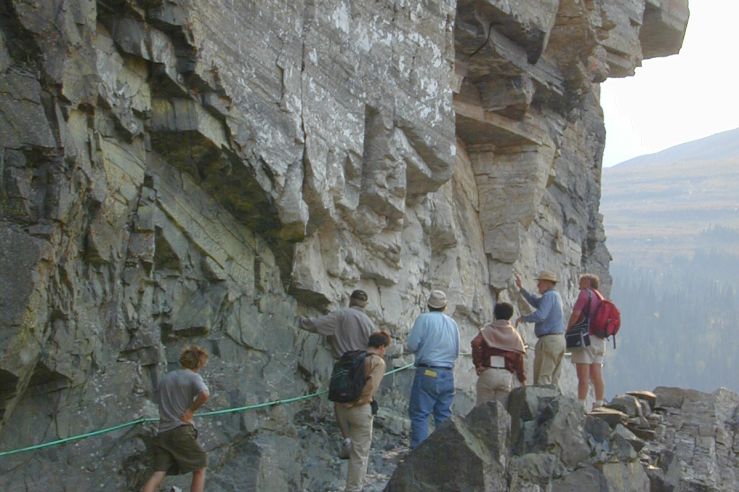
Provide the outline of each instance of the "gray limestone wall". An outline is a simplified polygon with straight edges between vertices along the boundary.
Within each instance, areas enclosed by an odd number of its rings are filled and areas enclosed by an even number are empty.
[[[362,287],[370,296],[369,314],[380,328],[389,329],[399,348],[432,287],[446,290],[466,348],[479,325],[490,319],[495,299],[509,299],[526,309],[511,287],[513,271],[527,278],[543,267],[559,273],[561,294],[571,302],[579,272],[594,271],[608,280],[608,256],[598,204],[604,130],[597,85],[609,76],[629,76],[644,57],[678,52],[688,17],[685,0],[479,2],[449,0],[356,2],[337,0],[215,2],[211,0],[0,1],[0,446],[2,451],[70,436],[157,413],[152,396],[160,375],[174,367],[183,345],[199,343],[213,355],[203,374],[213,390],[208,409],[235,407],[309,393],[325,386],[332,361],[324,339],[297,329],[297,316],[319,314],[347,302],[350,290]],[[324,399],[203,420],[199,430],[211,457],[210,490],[324,490],[341,474],[330,456],[330,413]],[[146,475],[146,445],[152,426],[137,427],[41,451],[0,458],[2,490],[133,490]],[[396,440],[403,439],[409,375],[404,371],[385,381],[382,392],[384,428]],[[468,354],[457,364],[458,414],[470,409],[474,379]],[[399,368],[413,359],[399,349],[389,365]],[[572,391],[575,376],[568,366],[561,389]],[[530,326],[523,335],[533,344]]]

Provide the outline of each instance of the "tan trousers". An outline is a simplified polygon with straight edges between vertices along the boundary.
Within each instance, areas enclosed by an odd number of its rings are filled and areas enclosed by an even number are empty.
[[[534,384],[540,385],[549,384],[557,385],[559,378],[566,346],[563,333],[557,335],[548,335],[540,337],[535,346],[534,373]]]
[[[340,406],[336,406],[337,416],[344,428],[348,429],[348,435],[352,440],[352,446],[348,470],[348,474],[345,492],[361,492],[363,486],[368,464],[369,453],[371,445],[373,425],[373,417],[371,413],[371,408],[369,403],[358,407],[347,408]]]
[[[506,369],[496,368],[490,368],[479,374],[476,386],[477,399],[476,400],[476,406],[481,405],[491,400],[497,400],[504,404],[506,403],[506,399],[511,390],[512,384],[512,373]]]

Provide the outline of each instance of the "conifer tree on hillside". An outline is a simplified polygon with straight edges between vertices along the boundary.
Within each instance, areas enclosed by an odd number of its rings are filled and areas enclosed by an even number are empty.
[[[739,313],[739,275],[731,275],[739,262],[739,257],[715,252],[701,252],[689,260],[684,258],[673,261],[671,267],[660,273],[629,265],[614,264],[611,269],[614,280],[613,297],[622,312],[622,329],[618,336],[616,352],[610,351],[604,368],[609,397],[633,389],[652,389],[657,386],[676,386],[712,391],[722,386],[739,392],[739,378],[735,366],[739,351],[739,344],[735,336]]]

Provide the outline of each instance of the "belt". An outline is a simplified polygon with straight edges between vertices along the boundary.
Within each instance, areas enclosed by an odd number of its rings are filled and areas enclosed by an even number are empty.
[[[562,332],[558,333],[549,333],[538,336],[536,337],[538,338],[542,338],[548,336],[563,335],[564,333],[565,332]]]
[[[441,370],[450,370],[453,369],[449,367],[437,366],[429,365],[425,364],[417,364],[416,367],[421,368],[427,368]]]

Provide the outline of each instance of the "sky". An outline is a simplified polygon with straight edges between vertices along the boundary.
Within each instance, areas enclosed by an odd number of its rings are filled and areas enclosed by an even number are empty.
[[[621,79],[610,79],[601,85],[601,104],[604,111],[607,136],[603,165],[610,166],[641,155],[650,154],[683,143],[739,127],[739,0],[690,0],[690,17],[683,45],[679,54],[667,57],[644,60],[642,67],[636,69],[635,76]]]

